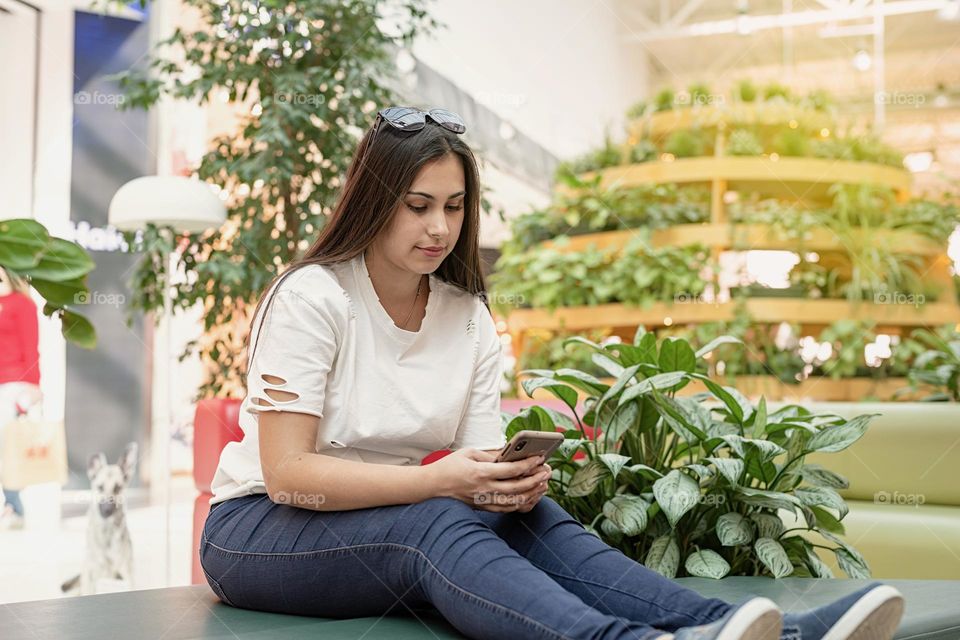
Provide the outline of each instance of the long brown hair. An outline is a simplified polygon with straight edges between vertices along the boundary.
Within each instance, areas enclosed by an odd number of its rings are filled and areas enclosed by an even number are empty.
[[[347,261],[363,253],[384,230],[388,228],[403,199],[422,167],[451,153],[459,157],[463,165],[465,181],[464,217],[459,236],[453,249],[433,273],[441,280],[474,295],[480,295],[486,305],[486,287],[481,268],[479,241],[480,181],[476,160],[470,148],[458,135],[428,120],[424,129],[410,133],[403,133],[382,122],[371,146],[373,127],[368,128],[354,152],[344,184],[330,218],[311,247],[282,273],[274,277],[263,291],[268,293],[277,281],[308,265],[329,265]],[[251,319],[248,341],[253,334],[253,325],[261,308],[265,318],[276,289],[268,296],[261,296]],[[247,360],[248,372],[255,351],[257,339]]]

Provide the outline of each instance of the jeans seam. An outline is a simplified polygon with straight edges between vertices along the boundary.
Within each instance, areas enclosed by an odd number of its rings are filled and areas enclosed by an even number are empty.
[[[571,576],[553,571],[547,569],[537,564],[534,565],[549,575],[569,580],[580,582],[604,589],[609,591],[613,591],[641,600],[649,605],[657,607],[664,611],[690,618],[692,622],[698,624],[702,622],[699,619],[686,612],[672,609],[664,606],[660,602],[655,602],[639,596],[631,592],[625,591],[616,587],[575,576]]]
[[[201,563],[200,568],[207,580],[216,586],[215,594],[227,604],[236,608],[236,606],[226,595],[221,584],[208,573]]]
[[[331,549],[297,552],[249,552],[229,550],[207,541],[208,545],[223,553],[244,556],[275,557],[302,557],[312,555],[319,555],[333,552],[360,549],[381,549],[387,547],[393,547],[412,552],[421,556],[432,570],[441,578],[446,585],[466,597],[503,611],[527,624],[541,628],[561,640],[568,640],[568,637],[541,623],[511,608],[489,600],[466,590],[455,584],[446,577],[421,550],[413,546],[397,543],[368,543],[338,547]]]

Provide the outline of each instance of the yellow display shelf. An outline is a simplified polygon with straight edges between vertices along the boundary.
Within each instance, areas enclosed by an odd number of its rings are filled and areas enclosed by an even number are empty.
[[[838,237],[829,230],[820,228],[810,230],[801,238],[787,235],[771,225],[748,224],[703,223],[678,225],[652,231],[651,242],[654,246],[682,246],[696,244],[742,250],[753,249],[769,249],[797,251],[801,247],[807,251],[849,251],[851,243],[857,245],[867,242],[887,252],[926,256],[937,256],[943,253],[943,248],[932,239],[912,232],[884,230],[867,232],[857,229],[851,230],[849,241]],[[636,229],[623,230],[571,236],[567,242],[546,241],[540,246],[563,252],[576,252],[585,250],[591,245],[598,249],[621,248],[639,233]]]
[[[888,187],[896,192],[899,201],[908,199],[911,180],[910,172],[903,169],[872,163],[804,157],[750,157],[704,156],[666,161],[656,161],[615,166],[582,174],[584,181],[600,175],[600,186],[606,188],[616,184],[621,187],[635,187],[652,184],[673,183],[720,183],[726,190],[731,189],[800,198],[813,199],[826,197],[828,187],[836,183],[851,184],[870,184]],[[563,183],[556,187],[559,192],[573,195],[576,190]]]
[[[822,129],[833,130],[834,120],[826,113],[791,104],[780,104],[768,102],[762,102],[757,104],[741,103],[695,106],[658,112],[633,120],[628,127],[629,134],[637,139],[646,136],[656,139],[663,137],[677,130],[686,130],[700,128],[751,126],[790,126],[792,120],[799,127],[801,122],[806,130],[818,131]]]
[[[896,393],[899,401],[918,401],[935,390],[921,388],[916,391],[910,389],[907,378],[896,377],[880,379],[864,378],[845,378],[835,379],[824,376],[811,377],[796,384],[788,384],[771,375],[735,376],[732,380],[724,377],[714,377],[714,382],[734,387],[749,398],[775,398],[788,402],[815,400],[820,401],[861,401],[867,398],[890,400]],[[677,393],[682,396],[709,391],[701,381],[693,381]],[[555,398],[546,388],[535,389],[532,398],[536,400],[549,400]],[[526,399],[530,397],[522,387],[524,376],[517,379],[516,392],[519,398]],[[612,385],[615,381],[612,377],[599,378],[604,383]],[[578,397],[582,400],[589,394],[577,388]]]
[[[553,310],[543,309],[516,309],[507,314],[508,331],[513,335],[533,329],[582,331],[591,329],[682,324],[733,320],[735,311],[734,302],[714,303],[692,301],[688,303],[655,303],[646,308],[617,304],[557,308]],[[855,303],[845,300],[817,300],[786,298],[751,298],[746,301],[747,312],[754,323],[769,323],[790,322],[813,326],[826,325],[842,319],[874,321],[879,326],[887,325],[911,327],[930,326],[960,321],[960,307],[956,303],[940,302],[919,305],[903,304],[877,304],[870,302]]]

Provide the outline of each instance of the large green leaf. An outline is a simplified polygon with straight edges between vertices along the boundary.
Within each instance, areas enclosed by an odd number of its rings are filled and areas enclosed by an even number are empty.
[[[700,488],[696,481],[678,470],[674,469],[654,483],[653,492],[658,504],[666,516],[671,526],[675,527],[681,517],[696,506],[700,499]]]
[[[743,344],[742,340],[733,336],[726,335],[715,338],[699,349],[695,353],[696,358],[701,358],[714,350],[718,347],[724,344]]]
[[[74,280],[80,278],[94,269],[95,263],[83,248],[75,243],[59,238],[51,237],[47,245],[44,249],[37,264],[25,270],[24,273],[34,278],[58,282]]]
[[[761,563],[769,570],[773,577],[779,579],[790,575],[795,570],[786,552],[781,544],[775,540],[761,537],[754,544],[754,548]]]
[[[653,389],[661,390],[670,388],[674,386],[684,379],[689,374],[681,371],[675,371],[666,373],[654,375],[626,388],[620,396],[619,403],[621,405],[640,396],[650,393]]]
[[[800,501],[795,496],[786,493],[770,491],[746,487],[737,487],[736,490],[738,492],[740,501],[757,506],[772,509],[784,509],[792,512],[801,505]]]
[[[669,337],[661,343],[658,364],[662,372],[681,371],[691,373],[695,370],[696,362],[696,357],[693,350],[687,341],[679,338]]]
[[[61,319],[62,323],[61,327],[61,331],[66,340],[70,341],[83,348],[90,349],[95,348],[97,341],[95,331],[92,325],[85,317],[68,310],[64,310]]]
[[[650,505],[640,497],[633,495],[618,495],[605,502],[603,508],[603,513],[605,517],[613,521],[626,536],[636,536],[643,532],[647,525],[647,510]]]
[[[50,239],[49,233],[43,225],[31,219],[12,219],[8,220],[0,220],[0,265],[15,271],[23,271],[36,265],[40,261],[40,256]]]
[[[68,281],[48,281],[44,279],[34,278],[30,284],[50,303],[59,307],[78,306],[86,304],[89,300],[89,294],[84,277]]]
[[[539,377],[535,378],[527,378],[522,380],[521,384],[525,392],[532,398],[535,390],[539,388],[545,388],[552,394],[560,399],[572,409],[576,410],[577,403],[579,398],[576,390],[564,383],[548,377]]]
[[[808,451],[837,452],[845,449],[862,437],[866,430],[870,420],[880,413],[859,415],[845,423],[840,425],[826,427],[809,439],[805,446]]]
[[[744,469],[744,465],[743,461],[735,458],[713,457],[707,457],[706,460],[714,464],[721,474],[729,481],[731,485],[738,485]]]
[[[591,460],[577,470],[572,479],[566,493],[568,497],[583,497],[589,495],[594,492],[604,478],[608,477],[610,472],[606,464],[599,460]]]
[[[655,539],[648,552],[644,561],[644,565],[662,575],[671,579],[675,577],[679,566],[680,553],[679,548],[671,533]]]
[[[717,521],[716,528],[717,535],[722,545],[727,546],[736,546],[750,543],[753,539],[753,528],[749,521],[742,515],[736,512],[730,512],[720,516]]]
[[[817,506],[826,507],[837,511],[840,521],[848,514],[848,508],[844,500],[835,490],[825,487],[800,487],[794,490],[794,494],[799,499],[802,504],[809,506]]]
[[[817,464],[804,464],[800,469],[800,474],[806,482],[816,487],[828,487],[832,489],[846,489],[850,487],[850,481],[839,474],[829,470]]]
[[[708,548],[693,552],[686,558],[685,567],[687,572],[696,577],[718,579],[722,578],[728,574],[730,570],[730,566],[723,557]]]

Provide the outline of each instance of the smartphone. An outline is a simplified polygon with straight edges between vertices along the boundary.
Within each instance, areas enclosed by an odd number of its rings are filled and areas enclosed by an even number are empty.
[[[498,455],[496,462],[510,462],[520,460],[532,456],[543,455],[546,461],[550,456],[564,440],[562,432],[547,432],[528,430],[521,430],[515,434]]]

